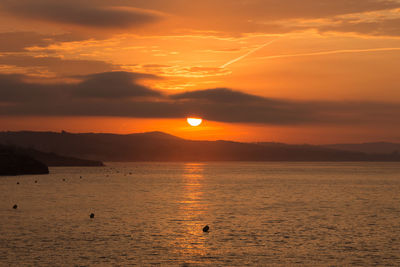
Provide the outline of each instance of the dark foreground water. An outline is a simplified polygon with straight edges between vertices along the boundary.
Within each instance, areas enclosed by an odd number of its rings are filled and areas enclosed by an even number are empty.
[[[0,266],[129,266],[133,265],[142,266],[160,265],[165,266],[294,266],[343,266],[347,265],[360,266],[400,266],[400,164],[396,163],[213,163],[207,164],[151,163],[132,163],[128,164],[110,164],[104,168],[52,168],[49,176],[0,177]],[[202,229],[207,223],[210,227],[209,233],[203,233]],[[88,218],[91,212],[95,213],[95,219]],[[13,204],[18,204],[18,209],[12,209]]]

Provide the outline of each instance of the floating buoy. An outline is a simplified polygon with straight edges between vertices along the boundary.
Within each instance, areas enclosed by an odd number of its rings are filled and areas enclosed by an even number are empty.
[[[13,209],[17,209],[18,207],[18,205],[16,203],[13,207]]]
[[[203,232],[208,232],[209,230],[209,226],[207,225],[203,228]]]
[[[90,216],[91,219],[95,218],[94,217],[94,213],[91,213]]]

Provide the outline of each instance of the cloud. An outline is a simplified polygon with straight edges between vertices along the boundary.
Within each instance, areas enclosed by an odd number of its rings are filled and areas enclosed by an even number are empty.
[[[184,77],[192,79],[193,78],[202,78],[209,77],[224,76],[230,74],[231,72],[230,70],[216,67],[208,67],[196,66],[190,67],[174,65],[152,64],[146,64],[144,65],[136,65],[135,71],[151,72],[161,76],[174,77]]]
[[[0,52],[17,52],[24,51],[26,47],[33,46],[45,46],[50,43],[41,35],[37,33],[29,32],[7,32],[3,33],[0,33]]]
[[[76,35],[68,34],[53,34],[55,35],[47,34],[43,34],[32,32],[4,32],[0,34],[0,52],[22,52],[27,51],[27,48],[32,47],[45,47],[51,44],[58,42],[78,41],[83,39],[85,39]]]
[[[369,12],[383,12],[400,8],[400,2],[396,0],[304,0],[249,0],[243,1],[221,0],[217,1],[213,0],[192,1],[174,0],[137,0],[130,2],[139,7],[152,9],[171,14],[171,23],[173,30],[182,29],[182,28],[201,31],[213,31],[228,34],[235,35],[247,33],[261,33],[276,34],[307,30],[317,28],[322,21],[352,14],[363,14],[367,17]]]
[[[116,72],[107,72],[103,73],[73,77],[80,80],[78,83],[66,83],[58,82],[38,83],[33,81],[27,76],[15,74],[0,74],[0,102],[13,104],[17,103],[38,105],[44,107],[51,103],[68,104],[77,101],[84,103],[80,100],[90,101],[91,99],[96,100],[102,99],[108,101],[112,99],[128,99],[138,97],[142,97],[161,96],[162,94],[139,84],[138,81],[142,79],[158,79],[158,77],[151,75],[138,73]]]
[[[202,101],[220,103],[228,102],[232,103],[243,102],[254,102],[263,101],[266,99],[261,97],[241,92],[226,88],[218,88],[214,89],[199,90],[177,94],[171,96],[172,99],[192,101]]]
[[[29,82],[24,75],[0,75],[0,115],[7,115],[72,116],[110,116],[144,118],[182,118],[193,115],[200,116],[207,120],[235,123],[256,123],[274,125],[318,125],[331,124],[336,125],[345,124],[392,125],[400,115],[400,103],[356,102],[296,101],[281,99],[274,99],[245,93],[226,88],[218,88],[166,95],[137,83],[141,79],[157,79],[155,76],[137,73],[119,72],[107,72],[98,74],[76,77],[82,80],[76,83],[66,83],[48,84]]]
[[[46,21],[51,23],[67,25],[75,25],[92,28],[107,29],[125,29],[133,27],[137,27],[137,33],[144,34],[175,34],[179,32],[185,33],[196,31],[211,31],[229,35],[236,35],[246,33],[264,33],[277,34],[318,28],[318,21],[354,14],[364,14],[368,17],[368,12],[384,12],[400,8],[400,2],[396,0],[302,0],[249,0],[243,1],[221,0],[186,1],[182,0],[134,0],[130,1],[118,0],[114,1],[100,0],[87,0],[83,1],[75,0],[0,0],[0,9],[4,14],[41,21]],[[153,27],[149,32],[139,30],[138,26],[151,25],[164,19],[163,27]],[[92,31],[90,35],[96,35]]]
[[[340,32],[354,32],[371,35],[399,36],[397,28],[399,15],[396,9],[400,8],[400,2],[396,0],[302,0],[249,0],[243,1],[221,0],[186,1],[182,0],[134,0],[130,1],[120,0],[113,1],[101,0],[87,0],[83,1],[75,0],[0,0],[0,10],[4,15],[13,16],[19,19],[28,19],[47,22],[48,26],[52,25],[75,26],[80,27],[67,27],[68,31],[79,32],[85,32],[87,39],[94,38],[102,39],[110,33],[123,32],[131,28],[135,28],[135,34],[144,35],[171,35],[207,32],[217,35],[232,36],[241,36],[248,33],[281,34],[314,30],[321,32],[335,31]],[[371,18],[383,18],[389,11],[397,18],[370,22]],[[347,21],[345,17],[355,15],[361,17],[361,21]],[[38,46],[44,46],[47,40],[38,40]],[[2,46],[12,47],[12,45],[0,44],[0,52]],[[16,44],[15,49],[21,49],[20,44]],[[365,17],[370,21],[362,21]],[[163,24],[155,24],[162,20]]]
[[[172,0],[167,1],[163,0],[135,0],[131,2],[137,6],[161,11],[186,17],[203,17],[207,14],[209,18],[218,18],[225,19],[232,16],[241,18],[252,19],[257,19],[262,18],[270,20],[275,20],[299,18],[322,18],[340,15],[381,10],[386,10],[400,7],[400,3],[395,0],[334,0],[304,0],[300,1],[296,0],[252,0],[242,1],[222,0],[218,1],[212,0],[194,1]]]
[[[400,18],[391,19],[382,19],[375,21],[364,21],[344,20],[339,23],[333,24],[328,26],[320,27],[319,30],[321,32],[342,32],[355,33],[364,35],[377,36],[381,36],[400,37]]]
[[[73,90],[74,95],[77,96],[87,98],[99,98],[108,99],[123,98],[138,97],[161,96],[160,92],[151,89],[145,86],[138,84],[137,81],[141,79],[157,79],[157,77],[149,74],[133,73],[125,72],[119,71],[121,72],[109,72],[89,75],[84,77],[83,81],[77,84]]]
[[[162,16],[158,13],[152,11],[131,7],[109,6],[107,2],[103,2],[68,0],[69,1],[61,0],[54,1],[52,0],[0,0],[0,7],[7,12],[25,18],[46,21],[63,24],[69,24],[88,27],[101,28],[123,28],[136,27],[155,22],[161,19]]]
[[[302,57],[319,56],[327,55],[342,54],[349,54],[366,53],[387,52],[395,52],[400,51],[400,47],[377,47],[379,48],[375,48],[353,49],[346,49],[330,50],[314,52],[303,53],[291,54],[283,54],[270,56],[258,57],[257,60],[279,59],[282,58]]]
[[[118,66],[105,62],[101,61],[91,60],[80,60],[64,59],[57,57],[36,57],[23,54],[9,54],[5,55],[0,55],[0,65],[8,65],[17,67],[21,67],[29,70],[34,73],[35,72],[49,72],[54,74],[57,76],[83,75],[93,73],[97,73],[110,71],[118,69]]]
[[[64,86],[62,84],[54,86],[54,85],[50,86],[45,84],[32,83],[25,80],[27,77],[21,74],[0,74],[0,103],[4,103],[13,104],[18,103],[22,104],[31,103],[38,103],[42,100],[49,100],[56,101],[61,94],[63,90],[60,89]]]

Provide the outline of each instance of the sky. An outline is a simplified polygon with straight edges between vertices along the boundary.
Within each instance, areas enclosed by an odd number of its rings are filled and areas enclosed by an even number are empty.
[[[0,0],[0,131],[13,130],[128,133],[155,131],[162,131],[185,138],[203,140],[231,140],[251,142],[266,141],[312,144],[381,141],[400,142],[400,1],[388,0],[174,0]],[[200,127],[191,127],[186,122],[186,117],[200,117],[205,120]]]

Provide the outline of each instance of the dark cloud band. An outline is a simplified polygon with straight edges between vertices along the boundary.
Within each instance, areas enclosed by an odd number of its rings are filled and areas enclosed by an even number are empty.
[[[292,101],[281,99],[272,99],[223,88],[211,89],[168,95],[139,84],[139,79],[157,79],[158,77],[146,74],[122,72],[107,72],[78,77],[81,81],[77,83],[70,83],[44,84],[28,82],[24,75],[0,75],[0,115],[29,115],[52,116],[110,116],[144,118],[182,118],[192,115],[200,116],[208,120],[237,123],[258,123],[275,125],[334,124],[378,124],[382,123],[391,124],[400,114],[400,103],[394,103],[348,102]]]
[[[126,7],[118,7],[102,5],[98,3],[89,1],[82,1],[70,0],[66,1],[60,0],[56,1],[50,0],[20,0],[16,1],[12,0],[1,0],[0,7],[7,12],[26,18],[48,21],[57,23],[79,25],[79,26],[103,28],[122,28],[135,27],[154,22],[160,20],[162,16],[158,13],[142,9]]]

